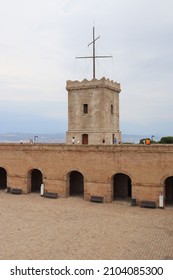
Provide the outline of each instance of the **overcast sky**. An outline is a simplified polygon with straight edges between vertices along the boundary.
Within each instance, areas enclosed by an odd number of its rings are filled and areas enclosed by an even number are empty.
[[[104,76],[120,83],[122,90],[120,94],[120,126],[122,133],[139,134],[150,134],[173,135],[173,25],[173,0],[167,0],[28,0],[0,0],[0,133],[10,132],[54,133],[67,131],[67,105],[66,79],[77,80],[92,79],[92,63],[90,59],[83,60],[75,60],[76,56],[92,54],[92,47],[87,46],[92,40],[92,28],[95,23],[96,36],[101,36],[96,45],[97,55],[112,55],[113,59],[101,59],[96,62],[96,78],[100,79]]]

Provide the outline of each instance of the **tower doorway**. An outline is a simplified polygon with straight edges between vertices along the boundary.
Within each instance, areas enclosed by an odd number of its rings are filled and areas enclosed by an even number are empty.
[[[80,172],[76,171],[72,171],[70,174],[69,186],[70,190],[70,196],[83,196],[84,194],[84,178],[82,174]]]
[[[173,176],[169,177],[165,180],[165,204],[172,204],[173,206]]]
[[[113,200],[121,199],[124,200],[130,199],[132,195],[132,189],[131,180],[129,176],[125,174],[121,173],[118,173],[114,175],[113,180]]]
[[[31,192],[38,192],[39,194],[41,185],[43,182],[43,176],[40,170],[36,169],[33,169],[31,172]]]
[[[88,134],[83,134],[82,137],[82,144],[88,144]]]
[[[7,187],[7,173],[5,169],[1,167],[0,168],[0,189],[6,189]]]

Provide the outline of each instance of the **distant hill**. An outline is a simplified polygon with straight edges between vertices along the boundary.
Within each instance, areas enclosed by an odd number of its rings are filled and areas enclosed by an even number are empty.
[[[30,138],[33,142],[38,143],[65,143],[65,133],[49,134],[41,134],[23,133],[6,133],[4,134],[0,134],[0,142],[17,143],[21,141],[22,139],[23,143],[28,142],[30,142]]]
[[[11,143],[19,143],[22,139],[23,143],[29,143],[29,142],[31,138],[33,142],[40,143],[65,143],[66,141],[66,135],[65,133],[47,134],[41,134],[23,133],[0,133],[0,142]],[[126,134],[122,134],[122,142],[125,143],[134,143],[138,144],[140,140],[141,139],[151,137],[151,135],[144,135]],[[157,136],[154,137],[154,140],[159,141],[162,136],[157,135]]]

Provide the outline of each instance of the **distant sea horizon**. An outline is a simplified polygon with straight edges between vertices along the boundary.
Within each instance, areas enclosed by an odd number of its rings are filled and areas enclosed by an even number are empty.
[[[65,143],[66,141],[66,134],[65,132],[55,133],[37,133],[39,134],[20,132],[21,133],[14,132],[10,132],[8,133],[0,133],[0,142],[3,143],[18,143],[22,140],[23,143],[29,143],[30,139],[31,140],[35,143]],[[153,138],[153,140],[157,141],[161,140],[159,139],[164,135],[155,135],[155,136],[147,134],[140,135],[138,134],[123,134],[122,132],[122,143],[131,143],[138,144],[140,140],[140,139],[147,138]]]

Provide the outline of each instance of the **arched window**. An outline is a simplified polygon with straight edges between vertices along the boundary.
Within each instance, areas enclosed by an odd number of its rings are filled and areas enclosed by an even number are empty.
[[[88,114],[88,104],[83,104],[83,112],[84,114]]]

